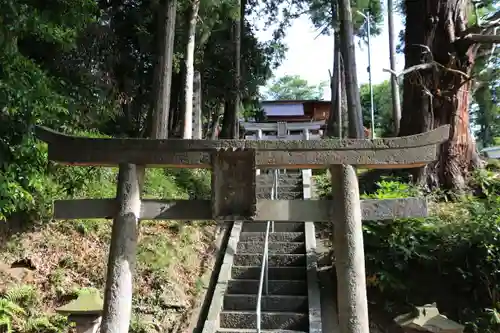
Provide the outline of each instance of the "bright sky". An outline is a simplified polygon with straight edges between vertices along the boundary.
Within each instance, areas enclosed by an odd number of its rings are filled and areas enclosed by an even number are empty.
[[[314,28],[307,15],[295,20],[293,24],[287,31],[287,35],[285,41],[288,47],[288,52],[282,64],[274,73],[276,77],[280,77],[284,75],[298,75],[307,80],[311,84],[317,84],[323,81],[329,81],[329,72],[332,68],[333,56],[333,36],[317,35],[320,33]],[[389,73],[383,71],[383,68],[390,68],[387,23],[387,19],[385,16],[383,30],[380,35],[371,39],[372,69],[372,80],[374,84],[382,82],[390,78]],[[359,40],[356,40],[356,59],[358,82],[360,84],[368,82],[368,58],[367,45],[363,44],[362,50],[359,46]],[[259,30],[256,34],[261,41],[269,40],[272,32]],[[396,55],[396,71],[401,71],[404,67],[404,59],[403,55]],[[396,37],[403,26],[400,16],[396,16],[395,29]],[[324,99],[330,99],[330,90],[327,88],[324,95]]]

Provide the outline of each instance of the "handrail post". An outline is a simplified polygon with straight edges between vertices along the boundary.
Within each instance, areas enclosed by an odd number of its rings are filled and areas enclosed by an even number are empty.
[[[256,313],[257,328],[257,332],[260,333],[261,331],[261,314],[262,292],[267,296],[269,291],[268,278],[268,272],[269,264],[268,266],[269,252],[269,236],[270,230],[274,233],[274,221],[267,221],[266,226],[266,231],[264,243],[264,247],[261,268],[257,298]],[[278,171],[274,169],[273,176],[273,181],[271,189],[271,200],[275,200],[277,198],[278,182]]]

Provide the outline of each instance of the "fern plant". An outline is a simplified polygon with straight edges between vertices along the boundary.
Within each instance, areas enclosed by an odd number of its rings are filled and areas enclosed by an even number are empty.
[[[49,317],[45,316],[40,316],[42,317],[32,317],[27,319],[23,326],[22,332],[26,332],[35,333],[35,332],[52,333],[57,333],[60,331],[58,327],[54,326],[51,322]]]
[[[6,333],[13,333],[13,324],[21,315],[25,315],[25,311],[18,305],[12,301],[8,299],[4,298],[0,298],[0,328],[4,328]]]

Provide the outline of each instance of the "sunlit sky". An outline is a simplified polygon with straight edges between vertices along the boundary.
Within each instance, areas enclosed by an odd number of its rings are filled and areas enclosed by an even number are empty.
[[[278,69],[274,73],[276,77],[280,77],[284,75],[298,75],[305,79],[311,84],[317,84],[323,81],[329,81],[329,72],[332,68],[333,56],[333,37],[319,34],[310,21],[308,17],[304,15],[294,21],[292,25],[287,31],[285,42],[288,47],[286,58]],[[387,23],[387,19],[385,16],[383,28],[380,35],[371,38],[372,72],[372,80],[374,84],[382,82],[390,78],[389,73],[383,71],[383,68],[390,68]],[[358,83],[360,84],[368,82],[368,54],[366,44],[363,44],[362,48],[359,47],[359,40],[356,39],[356,59]],[[264,41],[269,40],[272,33],[271,29],[266,30],[262,29],[256,33],[259,40]],[[397,55],[396,60],[396,71],[401,71],[404,66],[404,59],[402,55]],[[396,16],[395,23],[395,32],[396,36],[403,26],[400,16]],[[327,87],[324,96],[325,99],[330,99],[330,91]],[[258,26],[264,26],[258,23]]]

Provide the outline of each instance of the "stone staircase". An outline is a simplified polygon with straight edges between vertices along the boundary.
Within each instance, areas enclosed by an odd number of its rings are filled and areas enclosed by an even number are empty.
[[[289,170],[286,174],[280,174],[279,176],[278,199],[288,200],[295,199],[303,199],[302,177],[302,173],[299,171],[293,171]],[[273,182],[273,176],[271,173],[267,174],[262,173],[256,177],[256,190],[258,199],[271,199],[271,190]]]
[[[263,291],[261,303],[261,332],[290,333],[310,332],[321,333],[321,327],[319,300],[319,290],[317,290],[316,270],[308,272],[307,267],[310,266],[311,258],[307,251],[311,233],[314,241],[314,228],[309,226],[311,230],[306,236],[307,222],[292,222],[286,223],[276,222],[273,231],[269,236],[268,295]],[[267,221],[235,223],[219,278],[219,289],[215,291],[210,312],[203,333],[218,333],[256,332],[257,324],[256,309]],[[302,199],[302,177],[300,171],[280,175],[278,199]],[[257,177],[257,197],[269,199],[273,181],[272,174],[262,174]],[[315,302],[309,302],[312,294]],[[314,314],[310,316],[312,307]]]
[[[262,317],[261,324],[263,330],[273,330],[273,332],[309,332],[308,298],[304,223],[275,223],[275,232],[270,234],[269,243],[269,268],[268,295],[262,295]],[[246,332],[255,331],[257,322],[256,309],[260,275],[264,245],[266,222],[252,222],[243,224],[231,272],[231,279],[228,284],[220,317],[220,327],[219,332]]]

